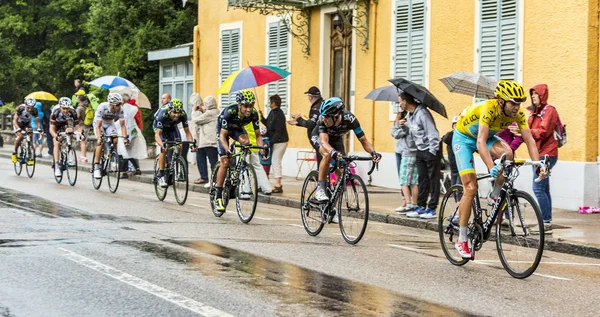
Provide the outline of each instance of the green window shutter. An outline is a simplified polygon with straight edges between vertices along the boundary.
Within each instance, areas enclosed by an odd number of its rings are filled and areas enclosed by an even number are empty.
[[[276,66],[289,71],[289,34],[285,26],[282,21],[269,23],[267,36],[268,44],[268,65]],[[267,97],[277,94],[281,97],[282,103],[281,109],[287,114],[289,96],[288,87],[289,76],[288,78],[271,83],[267,85]]]
[[[220,77],[221,85],[228,77],[228,76],[239,69],[240,61],[240,28],[224,30],[221,33],[221,66]],[[235,102],[235,94],[223,94],[218,97],[220,97],[219,104],[223,107],[227,106]]]
[[[518,40],[518,0],[481,0],[479,16],[480,21],[479,70],[481,74],[497,79],[516,80],[517,76]]]
[[[425,47],[426,8],[424,0],[397,0],[395,10],[395,34],[394,73],[394,77],[403,77],[423,85],[425,81],[425,58],[426,54]]]

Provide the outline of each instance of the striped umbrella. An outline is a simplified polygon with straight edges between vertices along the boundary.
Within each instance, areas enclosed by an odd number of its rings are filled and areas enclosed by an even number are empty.
[[[493,98],[495,94],[495,88],[498,83],[494,80],[478,73],[466,72],[458,72],[445,76],[439,80],[448,88],[450,92],[455,92],[483,99]]]
[[[283,79],[292,74],[288,71],[278,67],[269,65],[258,65],[256,66],[249,66],[233,73],[226,79],[216,93],[221,94],[228,93],[250,88],[258,87],[275,81]]]

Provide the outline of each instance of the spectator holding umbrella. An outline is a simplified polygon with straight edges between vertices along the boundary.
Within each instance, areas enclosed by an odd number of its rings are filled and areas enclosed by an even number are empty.
[[[289,138],[285,123],[286,119],[285,115],[281,109],[281,100],[280,96],[276,94],[269,98],[269,103],[271,110],[266,120],[261,110],[259,110],[261,118],[261,123],[267,127],[267,135],[272,149],[271,153],[272,161],[272,174],[275,179],[275,185],[271,193],[281,193],[283,192],[281,180],[282,178],[282,160],[288,145]]]

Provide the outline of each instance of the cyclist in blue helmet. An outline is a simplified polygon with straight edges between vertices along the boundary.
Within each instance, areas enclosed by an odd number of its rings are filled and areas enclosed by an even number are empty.
[[[365,151],[371,154],[375,163],[379,162],[381,158],[380,154],[376,152],[373,146],[368,140],[360,125],[359,121],[350,111],[346,110],[343,101],[337,97],[332,97],[323,102],[320,109],[320,115],[316,127],[313,131],[311,138],[311,142],[313,146],[323,157],[319,167],[318,188],[315,194],[315,201],[324,202],[330,200],[325,191],[327,184],[327,177],[332,159],[338,159],[345,154],[343,136],[351,130],[353,131]],[[337,214],[333,219],[337,219]]]

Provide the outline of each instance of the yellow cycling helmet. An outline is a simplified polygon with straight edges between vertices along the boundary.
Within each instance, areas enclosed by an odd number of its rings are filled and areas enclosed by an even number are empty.
[[[236,102],[239,104],[243,104],[247,105],[255,103],[256,98],[253,92],[249,90],[240,90],[236,95]]]
[[[500,80],[497,85],[495,91],[495,95],[500,98],[506,101],[510,101],[516,103],[521,103],[526,101],[527,99],[523,86],[516,82],[507,80]]]
[[[172,107],[170,107],[170,111],[178,112],[182,112],[183,108],[183,104],[181,100],[176,98],[174,98],[171,103],[172,105]]]

